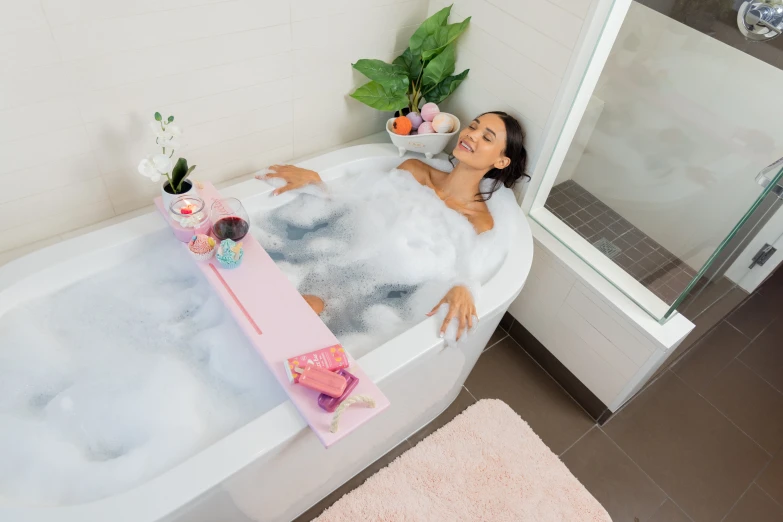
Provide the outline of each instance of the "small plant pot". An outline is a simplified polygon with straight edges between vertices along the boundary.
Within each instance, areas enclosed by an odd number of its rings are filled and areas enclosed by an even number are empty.
[[[164,182],[161,188],[161,194],[164,208],[169,208],[172,202],[177,198],[184,195],[196,195],[196,189],[193,183],[188,180],[182,181],[182,190],[178,193],[174,194],[168,181]]]
[[[392,126],[394,118],[389,119],[386,125],[386,129],[390,137],[392,142],[398,149],[400,158],[404,155],[406,151],[418,152],[423,154],[429,159],[441,152],[445,149],[452,137],[458,134],[460,129],[460,121],[455,115],[449,115],[455,120],[455,127],[453,131],[449,133],[442,133],[403,135],[395,134]]]

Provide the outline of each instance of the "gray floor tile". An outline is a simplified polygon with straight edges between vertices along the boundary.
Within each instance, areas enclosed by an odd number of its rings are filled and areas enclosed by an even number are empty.
[[[680,360],[672,369],[681,379],[698,392],[703,392],[709,385],[712,380],[750,343],[749,339],[726,322],[722,322],[694,346],[687,355]]]
[[[783,392],[783,319],[773,324],[760,335],[739,355],[740,359],[779,391]],[[780,307],[779,303],[775,306]]]
[[[650,520],[650,522],[691,522],[691,519],[684,514],[680,508],[676,506],[673,501],[667,499],[662,506],[658,509]]]
[[[615,521],[632,521],[637,519],[641,522],[648,521],[667,497],[664,492],[647,477],[642,470],[623,453],[612,440],[596,426],[560,457],[573,474],[604,507]]]
[[[721,519],[740,497],[769,459],[768,455],[706,401],[669,371],[620,412],[604,426],[604,431],[696,522],[713,522]]]
[[[463,387],[457,397],[448,408],[435,419],[412,436],[407,439],[409,443],[414,446],[452,420],[467,408],[476,402],[469,392]]]
[[[783,505],[783,451],[780,451],[755,482],[780,505]]]
[[[525,420],[551,450],[557,454],[562,453],[593,426],[593,422],[584,410],[573,401],[554,380],[537,365],[514,340],[508,337],[482,355],[467,380],[465,386],[476,399],[496,398],[504,401]]]
[[[756,293],[749,298],[742,306],[730,315],[726,320],[750,338],[754,338],[759,334],[777,318],[781,315],[781,308],[775,297],[763,294]]]
[[[498,342],[508,335],[507,331],[500,326],[494,331],[487,344],[485,350],[493,346]]]
[[[734,360],[713,380],[703,393],[704,397],[716,407],[744,432],[769,453],[773,455],[783,447],[783,395],[759,377],[756,373],[741,362]]]
[[[343,496],[359,486],[378,471],[385,467],[410,448],[410,444],[406,441],[400,444],[343,485],[307,511],[292,521],[295,522],[308,522],[319,516],[322,512],[333,504]]]
[[[774,501],[756,485],[752,485],[735,506],[723,522],[783,522],[783,508]]]

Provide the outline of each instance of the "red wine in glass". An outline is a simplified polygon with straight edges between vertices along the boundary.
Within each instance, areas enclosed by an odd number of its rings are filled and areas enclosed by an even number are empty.
[[[246,236],[249,230],[249,223],[240,217],[232,216],[219,219],[213,226],[214,235],[220,240],[229,239],[236,241],[240,240]]]
[[[247,235],[250,229],[248,216],[246,211],[239,200],[235,198],[216,199],[213,203],[210,214],[213,233],[218,240],[230,239],[234,241],[239,241]]]

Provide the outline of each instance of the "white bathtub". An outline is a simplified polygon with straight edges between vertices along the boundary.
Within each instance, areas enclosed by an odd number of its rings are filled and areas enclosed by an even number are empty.
[[[433,419],[452,402],[509,305],[520,292],[531,267],[533,243],[529,226],[520,210],[518,235],[500,271],[484,286],[477,304],[480,326],[457,348],[444,348],[435,317],[426,320],[357,360],[392,403],[389,409],[326,451],[288,400],[166,472],[129,491],[89,503],[52,508],[0,507],[0,519],[4,522],[123,522],[190,521],[196,522],[290,521]],[[138,248],[138,239],[167,227],[159,215],[153,212],[27,255],[0,268],[0,315],[22,301],[45,295],[93,273],[120,263],[130,249]],[[327,183],[366,161],[393,167],[401,161],[392,145],[363,145],[333,152],[304,162],[300,165],[320,172]],[[250,210],[281,203],[291,196],[268,198],[269,186],[253,179],[222,190],[222,194],[240,197]]]

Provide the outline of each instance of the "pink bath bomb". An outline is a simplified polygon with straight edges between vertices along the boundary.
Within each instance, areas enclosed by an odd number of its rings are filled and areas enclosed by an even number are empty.
[[[432,122],[435,117],[441,111],[436,104],[431,102],[423,105],[421,109],[421,116],[425,121]]]
[[[405,116],[411,121],[411,122],[413,130],[416,130],[420,126],[423,121],[422,117],[419,113],[411,112]]]
[[[434,130],[438,133],[449,133],[453,130],[454,126],[454,121],[449,114],[445,113],[440,113],[436,115],[432,122],[432,126]]]
[[[435,132],[431,123],[427,121],[425,121],[419,126],[418,131],[417,131],[419,135],[424,134],[428,134],[433,133]]]

